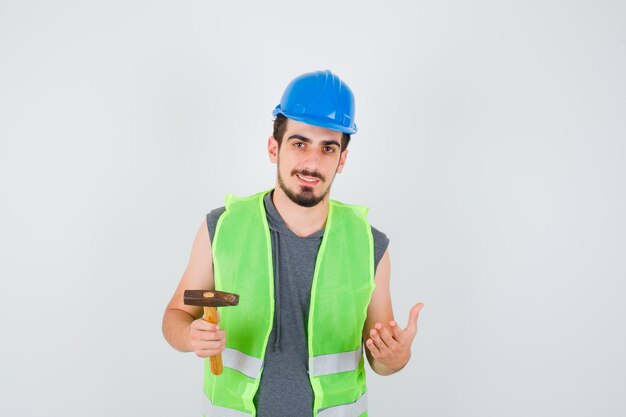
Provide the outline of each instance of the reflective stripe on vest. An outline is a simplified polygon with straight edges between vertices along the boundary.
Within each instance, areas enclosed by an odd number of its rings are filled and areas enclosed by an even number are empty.
[[[223,366],[234,369],[251,378],[255,379],[259,377],[260,375],[263,364],[262,360],[246,354],[235,349],[227,348],[222,352]]]
[[[317,356],[309,359],[309,374],[314,377],[325,375],[357,370],[362,357],[362,349],[360,348],[354,351],[332,354],[326,354]]]
[[[223,407],[213,405],[208,397],[203,392],[203,413],[204,417],[251,417],[252,415],[241,411]]]
[[[341,405],[327,408],[320,411],[317,415],[319,417],[357,417],[366,412],[367,410],[367,391],[355,402],[350,404]]]

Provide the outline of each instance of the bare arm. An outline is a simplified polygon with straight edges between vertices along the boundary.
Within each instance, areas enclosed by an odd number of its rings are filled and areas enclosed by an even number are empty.
[[[202,317],[203,313],[202,307],[185,305],[183,296],[185,289],[203,289],[214,290],[211,244],[205,218],[198,230],[193,243],[191,254],[188,264],[175,292],[165,310],[162,325],[163,334],[168,343],[177,350],[184,352],[195,351],[198,356],[204,357],[217,353],[214,351],[223,349],[222,345],[225,341],[225,334],[219,327],[198,319]]]
[[[402,369],[410,359],[411,354],[410,349],[417,330],[417,319],[423,304],[418,303],[411,309],[408,326],[404,329],[400,328],[394,319],[390,291],[390,260],[388,251],[386,251],[378,265],[375,276],[375,288],[368,308],[366,321],[363,330],[363,340],[366,346],[366,353],[370,366],[379,375],[390,375]]]

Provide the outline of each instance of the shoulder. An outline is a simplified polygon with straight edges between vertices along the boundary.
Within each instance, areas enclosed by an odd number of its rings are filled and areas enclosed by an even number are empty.
[[[225,213],[227,205],[228,207],[229,213],[238,213],[239,210],[249,208],[251,204],[255,204],[255,202],[270,192],[268,191],[264,191],[244,197],[240,197],[233,194],[228,194],[226,197],[226,205],[211,210],[206,216],[206,220],[210,238],[212,242],[219,219]]]
[[[374,227],[370,225],[372,233],[374,248],[375,268],[377,268],[378,264],[387,250],[390,241],[386,234]]]
[[[225,211],[225,205],[212,210],[206,215],[206,220],[210,239],[212,242],[214,236],[218,221],[220,217]]]
[[[387,250],[389,243],[389,239],[386,234],[381,231],[370,224],[371,231],[373,239],[375,268],[377,267],[384,254]],[[348,204],[335,200],[331,200],[333,205],[337,208],[344,209],[348,209],[356,214],[366,218],[368,210],[366,206]]]
[[[386,242],[388,245],[389,240],[388,236],[386,234],[375,227],[371,225],[370,225],[374,241],[375,242]]]
[[[207,220],[213,220],[213,219],[217,220],[225,211],[225,206],[221,206],[210,211],[206,216]]]

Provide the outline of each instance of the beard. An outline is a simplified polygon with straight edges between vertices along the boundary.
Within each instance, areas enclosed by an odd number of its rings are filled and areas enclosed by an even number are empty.
[[[280,173],[280,167],[278,167],[278,183],[281,189],[287,196],[294,203],[304,207],[312,207],[320,203],[326,196],[330,190],[330,185],[320,196],[316,196],[312,187],[303,186],[299,186],[300,190],[298,193],[293,192],[292,190],[288,189],[283,180]],[[291,173],[292,176],[299,174],[320,179],[321,181],[325,181],[325,179],[320,173],[306,170],[298,170],[294,169]]]

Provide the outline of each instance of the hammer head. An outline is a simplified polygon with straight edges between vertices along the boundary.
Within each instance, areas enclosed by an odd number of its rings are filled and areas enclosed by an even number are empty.
[[[238,305],[239,299],[239,295],[232,293],[218,291],[196,290],[185,290],[184,295],[184,304],[189,305],[212,307],[234,306]]]

